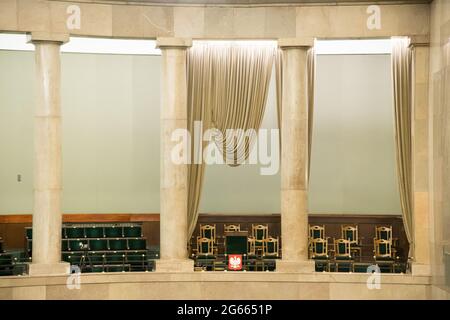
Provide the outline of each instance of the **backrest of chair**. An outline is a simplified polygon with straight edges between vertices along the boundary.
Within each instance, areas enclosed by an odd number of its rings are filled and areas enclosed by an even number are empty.
[[[212,255],[213,253],[213,243],[212,239],[204,237],[198,237],[197,240],[197,253],[201,255]]]
[[[312,242],[312,250],[313,256],[326,256],[328,252],[328,244],[327,240],[318,238],[319,239],[313,239]]]
[[[309,226],[309,235],[310,239],[324,239],[325,237],[325,228],[324,226],[314,225],[313,226]]]
[[[260,225],[253,225],[252,223],[252,233],[253,237],[257,240],[260,241],[264,240],[268,238],[268,226],[259,224]]]
[[[279,252],[279,239],[277,238],[270,237],[266,239],[263,244],[263,254],[267,256],[278,256]]]
[[[389,227],[383,226],[377,226],[376,228],[375,226],[376,239],[382,240],[386,240],[391,241],[392,239],[392,226],[387,226]]]
[[[392,245],[391,241],[382,239],[375,239],[374,242],[375,256],[378,257],[392,257]]]
[[[350,251],[350,241],[346,239],[335,239],[334,243],[335,249],[335,255],[341,257],[349,257],[351,256]]]
[[[206,224],[208,225],[200,225],[200,237],[202,238],[206,238],[211,239],[214,243],[216,239],[216,224],[212,225]]]
[[[357,243],[358,241],[358,226],[345,225],[341,225],[341,238],[344,239],[348,240],[352,243]]]
[[[240,231],[240,224],[224,224],[224,232],[233,232]]]

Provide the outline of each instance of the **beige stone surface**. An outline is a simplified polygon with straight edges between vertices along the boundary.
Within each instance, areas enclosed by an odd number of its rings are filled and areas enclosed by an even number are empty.
[[[205,14],[205,9],[202,7],[174,7],[174,37],[184,37],[201,38],[204,36]]]
[[[69,33],[75,35],[79,35],[112,36],[112,6],[107,4],[83,3],[72,1],[74,2],[66,1],[50,1],[51,31],[56,32]],[[76,6],[79,8],[80,16],[80,24],[79,28],[73,28],[69,29],[67,25],[68,20],[72,17],[72,12],[68,12],[68,9],[72,6]]]
[[[191,43],[191,39],[163,37],[157,39],[157,45],[162,51],[161,82],[161,162],[160,183],[161,187],[160,198],[161,207],[160,224],[160,259],[157,265],[157,271],[163,271],[193,271],[193,263],[188,260],[187,239],[187,165],[183,163],[175,163],[172,154],[177,142],[172,140],[172,133],[177,129],[187,129],[187,87],[186,64],[186,51]]]
[[[51,31],[50,6],[48,1],[44,0],[17,0],[17,8],[18,30],[23,31]]]
[[[17,1],[15,0],[2,0],[4,1],[0,1],[0,30],[16,30],[18,26],[17,17]]]
[[[264,37],[268,38],[288,38],[296,36],[296,11],[295,7],[266,7],[266,17]]]
[[[303,39],[299,41],[293,40],[281,40],[279,44],[283,51],[283,75],[281,143],[282,152],[281,157],[281,218],[282,252],[283,261],[287,261],[284,270],[288,272],[296,268],[304,270],[304,266],[297,265],[293,267],[292,262],[303,262],[308,260],[308,181],[307,177],[308,157],[308,119],[306,73],[306,55],[309,47],[303,45],[307,42]]]
[[[253,299],[426,299],[431,297],[430,277],[395,274],[381,276],[381,290],[369,290],[366,284],[367,274],[323,273],[313,273],[243,272],[192,272],[188,273],[178,272],[143,272],[141,273],[89,274],[81,274],[81,285],[79,290],[75,289],[70,290],[66,285],[67,276],[27,277],[0,277],[0,297],[6,299],[32,298],[37,299],[177,299],[181,300],[190,299],[230,299],[234,300]],[[434,290],[436,298],[444,296],[440,291]],[[245,288],[245,290],[235,290],[236,286]]]
[[[34,194],[33,225],[33,262],[28,269],[31,275],[50,274],[63,274],[69,272],[69,263],[60,263],[61,257],[61,227],[62,223],[61,202],[61,127],[60,104],[60,43],[55,42],[54,35],[49,35],[44,32],[44,34],[31,33],[31,38],[35,45],[36,65],[37,100],[35,114],[34,142],[35,146],[34,157]]]
[[[218,7],[206,7],[204,10],[204,36],[207,38],[232,38],[234,34],[234,12],[233,8],[225,7],[222,8]]]
[[[448,1],[442,0],[436,0],[431,4],[430,43],[429,80],[429,103],[430,111],[429,115],[430,143],[429,147],[430,153],[430,194],[431,204],[429,213],[430,217],[430,222],[431,243],[430,247],[431,261],[431,269],[433,284],[443,292],[450,292],[448,281],[445,277],[445,269],[449,267],[444,265],[443,252],[450,242],[450,236],[448,229],[450,222],[448,211],[450,207],[449,172],[450,155],[448,146],[449,142],[449,116],[450,104],[449,100],[450,84],[449,78],[450,54],[450,6]]]
[[[263,31],[265,27],[266,8],[235,8],[233,22],[234,26],[233,31],[234,32],[233,36],[243,38],[259,38],[263,36]]]
[[[34,262],[35,258],[33,256],[33,263],[30,264],[28,272],[30,276],[35,276],[58,275],[66,275],[70,273],[70,264],[66,262],[44,263],[39,262]]]

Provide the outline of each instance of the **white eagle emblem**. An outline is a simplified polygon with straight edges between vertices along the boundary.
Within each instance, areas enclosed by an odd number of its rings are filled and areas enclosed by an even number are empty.
[[[242,261],[240,256],[231,256],[229,260],[229,264],[231,269],[241,269],[242,265],[241,266],[241,261]]]

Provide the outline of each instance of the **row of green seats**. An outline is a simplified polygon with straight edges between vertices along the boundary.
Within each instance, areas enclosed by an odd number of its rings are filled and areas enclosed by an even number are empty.
[[[62,233],[62,237],[67,239],[90,238],[119,238],[124,237],[128,238],[135,237],[142,237],[142,227],[139,225],[119,226],[121,225],[99,226],[92,225],[86,226],[75,225],[73,226],[63,226]],[[28,239],[32,239],[32,228],[26,228],[26,236]]]
[[[119,238],[115,239],[76,239],[70,240],[62,239],[62,251],[86,251],[119,250],[146,250],[146,238],[125,238],[123,239]],[[32,240],[28,240],[28,249],[30,250],[32,247]]]

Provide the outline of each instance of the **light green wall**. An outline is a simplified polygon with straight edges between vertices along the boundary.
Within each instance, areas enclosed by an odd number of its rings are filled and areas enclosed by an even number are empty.
[[[160,56],[72,54],[62,54],[62,105],[63,127],[63,212],[68,213],[130,213],[159,212],[159,98]],[[32,192],[33,116],[34,52],[22,52],[0,51],[0,163],[0,213],[32,213]],[[22,174],[22,182],[17,182],[17,174]]]
[[[63,211],[67,213],[138,213],[159,212],[159,77],[160,57],[153,56],[62,54],[63,167]],[[400,212],[395,174],[391,95],[389,72],[389,56],[319,56],[317,66],[315,125],[314,129],[310,194],[310,211],[316,213],[374,213],[387,214]],[[32,213],[32,177],[34,82],[34,52],[0,51],[0,214],[13,213]],[[280,206],[280,175],[264,176],[259,175],[259,166],[249,165],[236,168],[216,165],[207,167],[200,212],[241,213],[277,213]],[[272,80],[266,113],[263,123],[263,128],[276,128],[275,92]],[[22,182],[17,182],[17,174],[22,174]]]
[[[393,124],[393,109],[389,55],[319,55],[317,59],[314,124],[309,202],[311,213],[356,213],[379,214],[401,214],[396,175]]]

